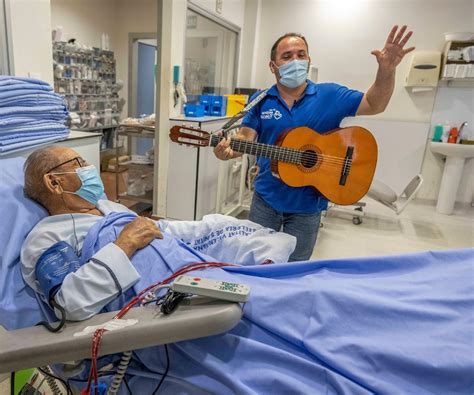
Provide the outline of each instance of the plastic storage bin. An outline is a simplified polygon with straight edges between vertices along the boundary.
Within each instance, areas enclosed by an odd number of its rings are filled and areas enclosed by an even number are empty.
[[[227,106],[226,115],[229,116],[233,116],[240,112],[245,106],[246,105],[248,100],[248,95],[243,95],[233,94],[231,95],[226,95],[227,99]]]
[[[227,97],[223,96],[213,96],[211,102],[210,111],[209,115],[214,116],[222,116],[226,115],[227,99]]]
[[[199,104],[203,106],[204,108],[204,115],[210,115],[212,102],[212,96],[210,95],[201,95],[199,98]]]
[[[190,117],[200,117],[205,115],[205,106],[201,104],[186,104],[184,107],[185,116]]]

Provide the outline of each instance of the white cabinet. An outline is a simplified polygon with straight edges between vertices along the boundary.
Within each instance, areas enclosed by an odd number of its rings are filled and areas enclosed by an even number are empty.
[[[71,131],[67,139],[50,144],[32,147],[20,152],[16,152],[2,156],[2,158],[17,157],[28,157],[30,153],[37,149],[46,147],[47,146],[55,146],[72,148],[84,159],[89,163],[93,165],[98,169],[100,169],[100,148],[101,134],[88,132]]]
[[[178,144],[170,142],[166,216],[171,219],[188,220],[200,220],[204,215],[216,212],[216,202],[218,183],[219,166],[220,162],[214,155],[212,147],[192,147]],[[177,125],[199,128],[208,132],[216,132],[226,123],[227,117],[202,117],[196,118],[178,117],[170,119],[170,127]]]

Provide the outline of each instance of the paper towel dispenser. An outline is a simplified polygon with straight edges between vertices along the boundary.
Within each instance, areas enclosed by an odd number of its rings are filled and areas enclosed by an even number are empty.
[[[441,52],[435,51],[418,51],[413,53],[412,61],[406,81],[405,87],[436,87],[438,84],[440,72],[441,60]]]

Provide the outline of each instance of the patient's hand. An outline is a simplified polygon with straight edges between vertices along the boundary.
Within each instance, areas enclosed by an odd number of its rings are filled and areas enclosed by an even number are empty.
[[[161,239],[164,237],[154,221],[145,217],[138,217],[124,227],[117,239],[114,243],[124,251],[129,258],[138,250],[146,246],[156,238]]]

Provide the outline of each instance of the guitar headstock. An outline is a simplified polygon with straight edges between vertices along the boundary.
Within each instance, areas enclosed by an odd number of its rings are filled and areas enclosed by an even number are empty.
[[[206,132],[199,129],[183,126],[176,125],[171,128],[169,136],[172,141],[181,144],[192,146],[199,146],[197,147],[209,146],[210,133]]]

